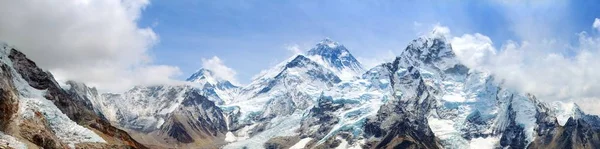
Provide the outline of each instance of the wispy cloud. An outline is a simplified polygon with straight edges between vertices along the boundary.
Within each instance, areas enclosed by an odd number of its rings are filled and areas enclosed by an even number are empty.
[[[301,54],[305,51],[303,50],[301,50],[299,45],[297,44],[290,44],[292,45],[288,45],[286,46],[286,50],[287,50],[293,54],[295,55],[300,54]]]
[[[593,23],[592,27],[598,31],[599,33],[600,31],[600,19],[599,18],[595,18],[594,22]]]
[[[236,77],[237,73],[235,70],[225,65],[223,61],[218,57],[216,56],[211,57],[213,58],[207,59],[203,58],[202,61],[202,67],[206,69],[208,69],[214,72],[215,73],[215,77],[219,77],[216,79],[221,79],[229,81],[234,84],[236,85],[240,85]]]

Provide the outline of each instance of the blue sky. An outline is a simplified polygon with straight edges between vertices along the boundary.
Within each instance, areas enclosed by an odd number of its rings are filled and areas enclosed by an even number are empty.
[[[576,33],[583,31],[592,32],[591,24],[595,18],[600,16],[600,12],[594,8],[600,8],[600,3],[594,0],[570,2],[565,1],[545,2],[481,1],[477,0],[453,1],[429,1],[425,0],[395,1],[369,1],[347,0],[315,1],[262,1],[242,0],[202,1],[182,0],[180,1],[152,1],[142,12],[138,26],[150,26],[158,36],[160,40],[150,51],[155,63],[160,64],[177,66],[184,72],[179,78],[184,79],[201,67],[202,59],[217,56],[229,67],[237,71],[237,78],[242,83],[248,83],[253,75],[276,64],[293,54],[285,48],[291,45],[298,45],[301,49],[306,50],[323,38],[328,37],[343,44],[357,57],[364,59],[379,59],[400,53],[407,43],[421,33],[429,31],[436,23],[451,28],[453,34],[458,36],[467,33],[481,33],[491,38],[495,47],[499,48],[508,40],[521,41],[539,38],[558,39],[562,41],[573,41],[577,38]]]
[[[0,18],[11,21],[0,21],[0,40],[18,48],[42,68],[51,72],[58,82],[69,80],[79,81],[98,88],[102,92],[122,92],[139,85],[179,84],[200,67],[209,67],[218,71],[219,77],[237,82],[241,85],[249,83],[252,77],[263,70],[268,69],[293,55],[294,49],[308,50],[321,40],[328,37],[343,44],[365,65],[374,65],[389,61],[403,50],[408,42],[436,27],[449,30],[448,38],[458,59],[468,67],[491,73],[503,81],[507,87],[533,94],[544,100],[574,101],[587,110],[599,114],[600,98],[600,58],[600,0],[558,0],[554,1],[536,0],[464,0],[460,1],[438,0],[419,0],[391,1],[383,0],[364,1],[354,0],[304,0],[300,1],[270,0],[230,0],[208,1],[186,0],[82,0],[59,3],[48,1],[0,1]]]

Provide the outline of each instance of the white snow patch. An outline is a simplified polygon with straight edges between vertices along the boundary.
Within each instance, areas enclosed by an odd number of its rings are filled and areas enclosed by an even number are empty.
[[[470,141],[470,149],[491,149],[495,148],[495,147],[498,143],[499,142],[499,138],[495,137],[488,137],[486,138],[475,138]]]
[[[557,101],[552,103],[551,102],[551,107],[552,107],[558,122],[559,122],[559,125],[563,126],[567,123],[568,119],[572,117],[572,118],[576,119],[579,118],[579,114],[581,113],[578,113],[579,108],[575,103],[571,102],[563,102]]]
[[[272,120],[271,123],[264,131],[257,134],[248,139],[242,140],[228,144],[222,148],[229,149],[237,149],[246,147],[250,149],[256,148],[257,149],[261,149],[264,143],[265,143],[271,138],[282,136],[290,136],[299,135],[294,131],[299,128],[302,117],[302,115],[298,114],[294,114],[284,117],[278,117]]]
[[[467,100],[464,97],[459,94],[447,94],[443,96],[442,99],[446,101],[453,102],[464,102]]]
[[[226,136],[225,141],[228,142],[233,142],[237,140],[237,138],[233,133],[229,131],[229,132],[226,133]]]
[[[313,139],[309,137],[310,138],[305,138],[300,140],[299,142],[294,145],[289,148],[291,149],[301,149],[305,148],[305,147],[307,144],[308,143]]]
[[[9,135],[4,134],[3,132],[0,132],[0,145],[7,145],[9,147],[16,149],[25,149],[28,147],[25,144],[19,141],[15,138]]]
[[[447,139],[452,136],[456,135],[460,135],[460,133],[453,127],[454,121],[450,120],[439,119],[435,118],[428,118],[429,125],[432,131],[435,135],[436,136],[443,140]]]
[[[347,149],[349,144],[348,143],[345,139],[337,137],[339,138],[336,138],[342,142],[334,149]]]
[[[346,141],[347,140],[340,137],[336,137],[336,139],[340,140],[342,142],[334,149],[362,149],[361,144],[365,142],[361,140],[362,141],[356,141],[354,145],[350,144]]]

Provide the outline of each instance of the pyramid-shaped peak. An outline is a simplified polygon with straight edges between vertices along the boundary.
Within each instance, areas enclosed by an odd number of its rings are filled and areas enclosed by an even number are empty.
[[[329,38],[324,38],[324,39],[319,42],[318,42],[317,46],[320,47],[326,46],[330,48],[337,48],[338,46],[342,46],[339,43],[334,41]]]
[[[192,81],[208,77],[212,77],[214,75],[213,71],[212,71],[208,69],[202,68],[200,69],[193,74],[187,79],[185,80],[188,81]]]
[[[329,38],[326,38],[321,41],[313,48],[308,51],[307,56],[312,60],[330,69],[335,72],[339,76],[345,79],[351,79],[360,74],[364,71],[360,63],[350,52],[347,48],[337,42],[334,41]]]
[[[345,55],[349,54],[349,51],[341,44],[337,42],[330,39],[330,38],[326,38],[317,43],[315,47],[309,50],[307,54],[310,56],[313,55],[329,56],[334,55]]]

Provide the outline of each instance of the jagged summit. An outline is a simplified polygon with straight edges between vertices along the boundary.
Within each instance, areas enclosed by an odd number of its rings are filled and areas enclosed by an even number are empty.
[[[352,79],[357,76],[364,72],[362,65],[348,50],[345,46],[328,38],[326,38],[321,41],[317,43],[315,47],[311,49],[307,52],[307,56],[311,59],[335,72],[341,79],[346,80]]]
[[[205,68],[201,68],[189,77],[186,81],[197,83],[200,85],[203,92],[202,96],[203,95],[209,98],[209,100],[216,102],[218,104],[222,104],[230,101],[234,98],[238,91],[239,87],[235,85],[228,80],[225,80],[215,75],[214,71]]]
[[[411,41],[402,53],[397,57],[401,59],[401,64],[406,66],[414,66],[418,67],[432,71],[444,71],[453,67],[460,63],[452,49],[451,45],[447,41],[443,35],[438,34],[434,31],[427,35],[424,35],[418,38]]]
[[[200,69],[193,74],[187,79],[185,80],[188,81],[193,81],[191,82],[201,79],[206,78],[206,76],[212,76],[215,74],[212,71],[207,69],[202,68]]]
[[[326,46],[330,48],[336,48],[337,46],[341,46],[340,45],[339,43],[334,41],[327,37],[325,38],[318,43],[317,46]]]
[[[451,57],[455,57],[455,53],[452,50],[450,43],[448,43],[444,36],[438,36],[433,33],[430,35],[425,35],[411,41],[401,55],[407,55],[419,58],[425,62],[427,62],[437,59],[435,58]]]
[[[338,57],[346,54],[350,54],[348,50],[342,45],[328,38],[325,38],[316,44],[314,48],[310,49],[307,53],[307,55],[311,56],[312,55],[317,55],[329,57]]]

